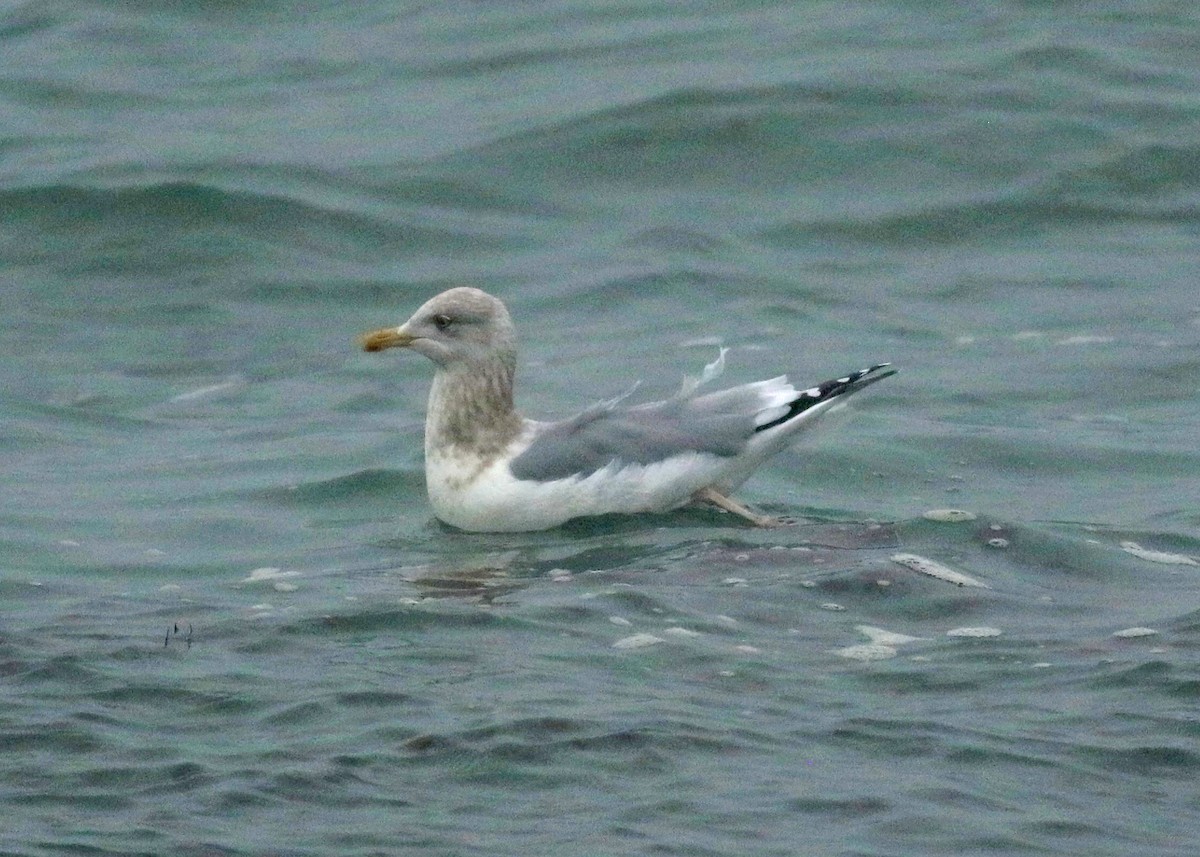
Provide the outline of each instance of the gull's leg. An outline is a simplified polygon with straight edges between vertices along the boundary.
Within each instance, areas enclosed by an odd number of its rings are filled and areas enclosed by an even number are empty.
[[[720,493],[710,487],[706,487],[695,492],[692,496],[693,501],[706,502],[739,516],[759,527],[767,527],[782,526],[784,522],[770,516],[758,514],[739,502]]]

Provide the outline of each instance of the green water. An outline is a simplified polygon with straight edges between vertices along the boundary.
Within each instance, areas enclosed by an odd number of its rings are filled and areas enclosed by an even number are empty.
[[[1191,855],[1198,837],[1200,586],[1200,553],[1200,251],[1200,18],[1189,4],[554,3],[550,4],[64,4],[7,4],[0,12],[0,612],[0,853],[7,855],[959,855]],[[361,354],[355,335],[402,320],[432,293],[462,282],[503,297],[522,337],[518,401],[531,417],[564,417],[643,380],[640,396],[670,392],[727,346],[731,383],[788,374],[801,385],[888,360],[902,372],[856,397],[850,417],[770,461],[739,497],[797,525],[758,532],[711,511],[585,521],[544,533],[468,536],[435,523],[424,497],[421,430],[431,368],[415,354]],[[894,563],[896,553],[920,554],[988,586],[962,588]],[[923,516],[946,507],[972,511],[974,520],[947,524]]]

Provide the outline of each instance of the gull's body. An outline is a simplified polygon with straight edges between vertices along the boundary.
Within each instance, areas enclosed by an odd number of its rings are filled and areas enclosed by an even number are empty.
[[[803,390],[796,390],[784,376],[703,394],[697,388],[721,374],[725,350],[700,379],[687,381],[677,395],[660,402],[630,406],[622,398],[596,404],[569,420],[544,423],[520,417],[512,403],[517,341],[511,320],[501,301],[477,289],[456,287],[431,299],[401,326],[365,334],[362,346],[372,352],[395,346],[411,347],[438,365],[430,393],[425,435],[426,487],[436,516],[447,524],[469,531],[523,531],[549,528],[578,517],[615,513],[665,512],[698,500],[714,503],[762,525],[771,522],[728,498],[766,458],[776,453],[842,397],[893,373],[882,364]]]

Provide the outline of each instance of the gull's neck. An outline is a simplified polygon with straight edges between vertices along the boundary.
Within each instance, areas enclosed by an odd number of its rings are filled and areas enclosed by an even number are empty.
[[[513,401],[513,384],[515,373],[515,355],[497,354],[480,361],[460,362],[438,368],[431,387],[426,422],[425,448],[427,460],[432,454],[468,456],[488,463],[501,453],[521,433],[522,419],[515,409]]]

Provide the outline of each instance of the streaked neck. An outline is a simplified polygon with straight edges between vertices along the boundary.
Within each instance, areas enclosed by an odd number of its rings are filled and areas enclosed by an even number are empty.
[[[496,355],[486,361],[457,364],[439,369],[434,376],[429,398],[425,445],[427,458],[431,453],[468,455],[488,461],[501,453],[521,431],[522,421],[513,404],[513,384],[515,373],[515,358],[508,355]]]

